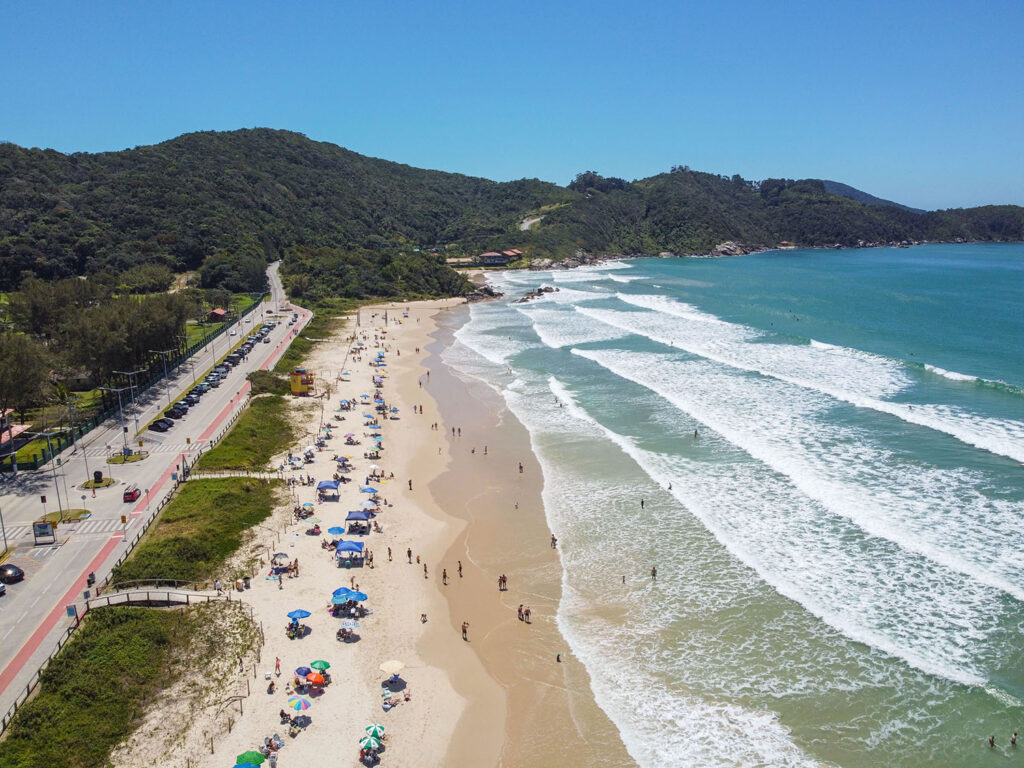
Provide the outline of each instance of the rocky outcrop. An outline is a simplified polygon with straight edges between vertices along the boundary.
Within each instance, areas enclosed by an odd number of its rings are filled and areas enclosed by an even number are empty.
[[[505,295],[501,292],[496,290],[489,284],[485,284],[480,286],[475,290],[465,296],[466,300],[471,303],[476,302],[499,298]]]
[[[547,286],[545,285],[528,292],[514,303],[525,303],[541,297],[545,294],[559,291],[558,287]]]

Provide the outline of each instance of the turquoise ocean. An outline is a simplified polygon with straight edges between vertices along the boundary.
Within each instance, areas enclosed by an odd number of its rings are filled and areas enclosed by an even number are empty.
[[[596,697],[640,766],[976,766],[1024,761],[1007,743],[1024,722],[1024,246],[965,244],[892,249],[780,251],[726,259],[635,259],[566,271],[493,273],[491,280],[506,297],[468,308],[443,359],[458,372],[490,383],[528,430],[544,473],[544,512],[559,541],[564,573],[558,624],[576,659],[586,665]],[[515,303],[527,291],[545,285],[559,288],[538,300]]]

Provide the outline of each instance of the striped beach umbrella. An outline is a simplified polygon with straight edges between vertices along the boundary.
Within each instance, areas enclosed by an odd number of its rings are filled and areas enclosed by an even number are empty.
[[[359,743],[362,748],[367,749],[379,749],[380,743],[378,739],[371,736],[368,736],[361,739]]]
[[[385,729],[381,724],[374,723],[366,726],[365,730],[368,736],[378,739],[384,735]]]
[[[288,700],[289,708],[299,711],[303,711],[311,707],[311,702],[307,699],[303,697],[293,697]]]

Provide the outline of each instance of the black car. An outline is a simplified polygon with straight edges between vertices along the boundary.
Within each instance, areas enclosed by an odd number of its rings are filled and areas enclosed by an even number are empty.
[[[171,419],[167,418],[162,418],[157,420],[157,421],[161,423],[168,429],[169,429],[175,426],[175,422]]]
[[[181,419],[185,415],[184,412],[174,408],[170,408],[165,412],[165,416],[171,419],[177,420]]]
[[[168,431],[168,427],[163,423],[163,420],[158,420],[149,425],[148,430],[151,431],[163,433]]]
[[[0,582],[11,584],[18,582],[24,579],[25,574],[23,570],[17,566],[9,563],[0,566]]]

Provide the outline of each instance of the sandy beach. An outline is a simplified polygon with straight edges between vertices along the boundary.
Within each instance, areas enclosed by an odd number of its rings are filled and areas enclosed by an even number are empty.
[[[279,733],[286,744],[278,753],[279,765],[323,764],[324,755],[333,755],[332,764],[355,764],[366,724],[381,723],[388,733],[380,764],[399,766],[627,765],[632,763],[609,720],[593,701],[586,672],[570,653],[555,624],[562,569],[542,513],[540,468],[531,455],[527,434],[488,387],[456,377],[438,358],[459,319],[456,301],[434,301],[364,309],[329,341],[315,346],[306,368],[316,372],[322,399],[298,401],[291,406],[300,437],[291,451],[299,455],[315,438],[322,422],[333,427],[333,437],[301,471],[319,482],[334,475],[334,453],[351,456],[353,468],[336,501],[317,502],[315,484],[291,486],[274,520],[257,530],[241,556],[281,552],[300,562],[298,578],[268,579],[269,562],[263,562],[251,588],[237,596],[250,605],[266,636],[242,715],[232,715],[232,730],[214,738],[213,748],[193,748],[187,764],[216,767]],[[368,497],[359,490],[375,463],[388,479],[373,482],[383,500],[377,520],[384,530],[358,537],[374,555],[374,567],[337,568],[333,554],[320,546],[328,531]],[[308,693],[307,726],[292,739],[278,717],[292,692],[286,690],[294,669],[317,660],[329,661],[332,682]],[[342,643],[334,636],[340,622],[329,615],[329,602],[334,589],[358,585],[372,613],[359,621],[358,642]],[[395,418],[379,418],[380,431],[364,427],[366,407],[337,413],[339,401],[373,393],[372,375],[384,375],[382,395]],[[394,658],[405,663],[394,709],[383,711],[380,663]],[[296,609],[309,610],[307,637],[288,639],[286,613]],[[323,536],[307,535],[312,522],[292,520],[293,504],[314,503]],[[380,460],[362,458],[375,431],[384,436]],[[347,337],[361,337],[368,348],[353,358]],[[520,603],[531,608],[531,623],[516,618]],[[370,367],[379,349],[385,352],[386,367]],[[353,433],[361,445],[343,446],[345,433]],[[507,576],[507,590],[499,591],[498,576]],[[267,692],[267,674],[276,686],[275,693]],[[281,676],[274,674],[276,658],[281,659]],[[191,729],[199,742],[199,723]]]

